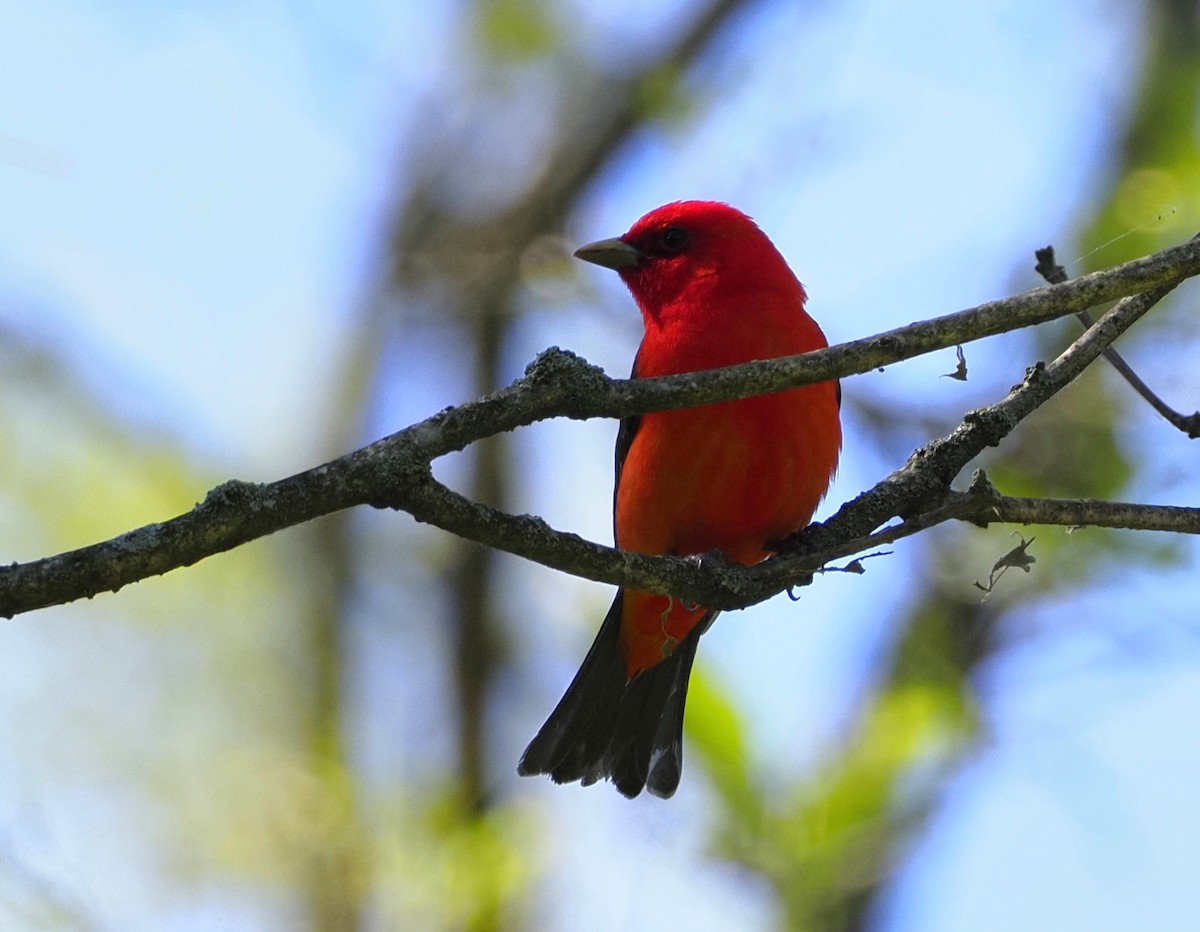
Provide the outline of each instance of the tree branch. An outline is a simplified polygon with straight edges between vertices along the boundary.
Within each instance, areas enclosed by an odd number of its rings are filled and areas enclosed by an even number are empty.
[[[287,479],[264,485],[232,481],[215,488],[192,512],[78,550],[0,569],[0,617],[89,597],[182,566],[312,518],[360,504],[401,509],[451,532],[586,578],[676,595],[718,609],[741,608],[808,581],[823,564],[882,541],[870,535],[895,516],[917,522],[922,512],[948,507],[950,483],[981,450],[997,444],[1023,419],[1081,373],[1122,333],[1183,279],[1200,273],[1200,243],[1193,241],[1119,267],[813,353],[699,373],[643,380],[613,380],[575,355],[555,349],[541,354],[522,378],[499,392],[442,412],[346,456]],[[510,515],[479,505],[441,485],[432,476],[431,461],[484,437],[553,417],[618,417],[730,400],[855,374],[937,350],[1070,314],[1128,294],[1051,364],[1031,367],[1022,383],[1000,402],[967,414],[954,432],[916,450],[905,466],[841,508],[830,520],[802,531],[782,555],[750,568],[729,564],[716,554],[700,558],[652,557],[619,551],[553,530],[538,518]]]
[[[1109,347],[1103,354],[1135,391],[1165,419],[1191,439],[1200,438],[1200,410],[1185,416],[1163,401],[1140,377],[1114,347]],[[1048,283],[1057,284],[1068,280],[1065,268],[1056,263],[1054,246],[1047,246],[1034,252],[1037,262],[1035,269]],[[1085,328],[1093,326],[1094,320],[1086,310],[1080,310],[1076,315]]]
[[[1079,499],[1075,500],[1030,498],[1003,496],[991,486],[981,470],[972,480],[972,487],[966,492],[951,492],[943,507],[954,511],[953,517],[984,526],[991,523],[1052,525],[1072,528],[1098,527],[1131,530],[1149,530],[1200,535],[1200,508]]]
[[[846,505],[824,523],[810,526],[795,537],[791,547],[799,556],[782,556],[755,567],[749,572],[762,576],[766,589],[777,591],[810,582],[812,569],[805,555],[817,549],[825,556],[827,543],[863,539],[872,547],[881,541],[870,541],[870,533],[894,516],[909,518],[945,504],[953,480],[982,450],[999,444],[1021,421],[1086,370],[1114,340],[1174,288],[1167,285],[1121,300],[1049,365],[1037,364],[1028,368],[1024,381],[999,402],[966,414],[956,430],[917,449],[904,466]]]

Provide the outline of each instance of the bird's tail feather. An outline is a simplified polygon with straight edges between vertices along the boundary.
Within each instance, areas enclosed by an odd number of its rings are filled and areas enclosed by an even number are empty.
[[[623,598],[619,591],[591,648],[563,698],[523,754],[517,770],[522,775],[547,774],[558,784],[579,780],[585,785],[607,777],[625,797],[636,797],[644,787],[653,795],[669,798],[678,786],[682,768],[682,732],[688,683],[700,635],[708,628],[716,613],[704,616],[666,660],[628,680],[618,644]]]

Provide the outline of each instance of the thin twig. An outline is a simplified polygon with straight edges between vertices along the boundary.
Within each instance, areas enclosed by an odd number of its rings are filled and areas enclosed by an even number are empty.
[[[1187,417],[1163,401],[1137,374],[1114,347],[1109,347],[1104,354],[1107,359],[1143,399],[1147,401],[1161,416],[1191,439],[1200,438],[1200,410]],[[1065,283],[1069,278],[1064,267],[1056,263],[1054,246],[1047,246],[1034,252],[1037,262],[1035,269],[1049,284]],[[1079,310],[1076,315],[1086,329],[1094,324],[1094,320],[1088,310]]]

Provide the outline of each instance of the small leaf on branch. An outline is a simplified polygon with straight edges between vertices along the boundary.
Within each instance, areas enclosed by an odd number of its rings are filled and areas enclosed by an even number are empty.
[[[950,378],[961,381],[967,381],[968,373],[964,350],[961,345],[956,345],[957,364],[956,369],[952,372],[943,374],[941,377]]]
[[[993,565],[986,585],[976,581],[972,584],[985,593],[990,594],[998,582],[1010,567],[1018,568],[1029,574],[1031,565],[1036,562],[1035,558],[1027,552],[1027,548],[1037,539],[1032,537],[1027,541],[1020,535],[1021,543],[1003,556]]]

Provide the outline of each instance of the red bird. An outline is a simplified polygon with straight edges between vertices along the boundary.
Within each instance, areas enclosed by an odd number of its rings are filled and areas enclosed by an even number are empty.
[[[774,545],[808,524],[836,469],[841,442],[839,384],[833,381],[773,394],[685,410],[651,413],[621,421],[616,444],[615,541],[620,548],[651,554],[698,555],[719,548],[730,560],[749,565],[766,558]],[[633,378],[671,375],[808,352],[828,345],[820,328],[804,311],[806,292],[773,244],[749,217],[732,207],[716,202],[688,201],[665,205],[645,215],[623,236],[586,245],[575,256],[618,272],[641,309],[645,333],[633,365]],[[658,797],[671,797],[679,784],[682,765],[682,733],[687,686],[698,642],[718,614],[671,597],[620,589],[583,664],[560,702],[520,759],[521,775],[548,774],[557,783],[610,779],[624,796],[635,797],[645,788]]]

